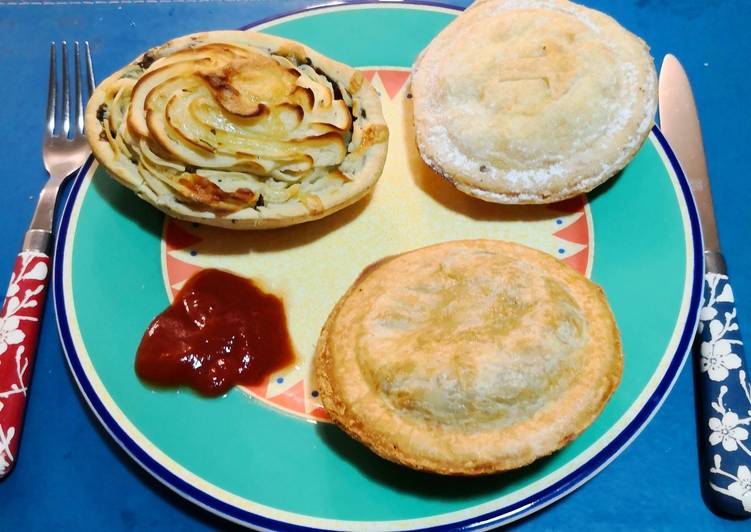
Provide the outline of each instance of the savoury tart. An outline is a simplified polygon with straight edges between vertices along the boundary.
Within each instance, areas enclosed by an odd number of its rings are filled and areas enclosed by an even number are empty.
[[[389,258],[367,268],[331,312],[319,339],[316,356],[316,377],[323,404],[335,423],[384,458],[417,469],[452,475],[488,474],[521,467],[568,444],[596,418],[621,380],[622,356],[619,332],[602,289],[568,266],[542,252],[514,243],[485,240],[445,242]]]
[[[326,216],[360,199],[370,191],[381,174],[386,157],[388,134],[377,93],[359,71],[326,57],[295,41],[247,31],[217,31],[184,36],[148,51],[98,85],[88,104],[84,124],[94,155],[112,176],[146,201],[176,218],[237,229],[261,229],[285,226]]]
[[[514,204],[550,203],[590,191],[620,171],[634,157],[651,130],[658,100],[655,66],[646,44],[605,14],[565,0],[480,0],[471,5],[439,34],[422,53],[413,67],[412,87],[416,141],[424,161],[463,192],[487,201]]]

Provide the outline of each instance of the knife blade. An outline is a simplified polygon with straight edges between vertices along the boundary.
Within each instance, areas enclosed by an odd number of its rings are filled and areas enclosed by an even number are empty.
[[[705,264],[704,291],[696,344],[695,362],[696,370],[695,384],[698,404],[702,494],[708,507],[717,513],[739,517],[751,517],[751,440],[748,435],[751,424],[751,388],[732,290],[718,236],[698,114],[688,77],[680,63],[672,54],[664,57],[659,78],[659,108],[660,128],[678,159],[691,188],[699,213],[703,239]]]
[[[659,86],[659,106],[660,128],[678,158],[689,183],[698,207],[704,242],[705,252],[720,253],[719,239],[716,227],[712,197],[703,145],[703,141],[698,114],[690,84],[685,71],[676,57],[668,53],[664,59],[660,73]]]

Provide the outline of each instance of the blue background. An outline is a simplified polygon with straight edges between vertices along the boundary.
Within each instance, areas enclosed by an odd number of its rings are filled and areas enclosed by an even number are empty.
[[[298,1],[73,0],[0,2],[0,182],[3,186],[0,195],[0,277],[8,278],[45,175],[40,156],[46,93],[48,50],[50,40],[90,40],[98,80],[113,71],[143,50],[175,36],[196,31],[232,28],[272,15],[297,10],[308,2]],[[186,502],[145,473],[111,440],[85,405],[66,367],[58,339],[52,304],[47,304],[19,461],[13,473],[0,484],[0,529],[198,530],[230,527],[228,523]],[[667,51],[679,56],[689,74],[700,111],[719,229],[735,290],[741,329],[751,330],[751,241],[747,234],[751,227],[751,183],[744,163],[751,137],[751,108],[748,104],[747,83],[751,41],[747,29],[751,16],[751,0],[587,0],[587,5],[607,12],[649,43],[658,66]],[[543,511],[511,526],[523,530],[575,530],[583,527],[612,530],[750,530],[751,521],[731,521],[714,516],[704,507],[699,490],[692,365],[689,361],[662,408],[640,436],[623,454],[585,486]],[[291,496],[314,487],[290,486]]]

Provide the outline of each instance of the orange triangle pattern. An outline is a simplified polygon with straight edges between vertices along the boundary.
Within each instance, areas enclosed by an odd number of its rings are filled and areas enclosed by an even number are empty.
[[[405,83],[408,78],[410,73],[409,71],[393,70],[378,70],[379,77],[390,98],[394,99]]]
[[[580,273],[585,274],[586,272],[588,261],[588,246],[583,249],[575,254],[565,258],[561,259],[564,262],[573,268]]]
[[[300,406],[304,404],[304,381],[300,380],[293,386],[281,394],[271,397],[267,395],[266,398],[272,402],[293,411],[298,411],[302,410]]]
[[[374,70],[362,70],[363,76],[373,84],[376,74],[380,80],[390,99],[394,99],[409,78],[410,72],[401,70],[378,69]]]
[[[273,396],[268,396],[268,389],[269,379],[257,385],[246,385],[242,387],[253,395],[260,397],[271,403],[280,407],[285,410],[300,413],[305,413],[306,407],[306,402],[304,381],[300,380],[294,385],[283,393]],[[322,407],[316,406],[314,409],[306,414],[314,419],[323,420],[329,420],[328,415]]]
[[[174,297],[178,291],[174,286],[184,281],[185,281],[201,269],[200,267],[175,258],[168,253],[166,256],[166,264],[168,281]]]
[[[553,234],[561,239],[583,245],[587,245],[589,241],[589,234],[586,214],[582,214],[577,220]]]

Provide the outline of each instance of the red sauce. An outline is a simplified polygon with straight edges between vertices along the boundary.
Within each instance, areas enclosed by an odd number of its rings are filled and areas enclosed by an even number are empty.
[[[153,384],[170,387],[188,385],[203,395],[220,396],[236,384],[251,385],[260,384],[274,372],[292,364],[295,358],[288,332],[283,302],[273,295],[263,292],[249,280],[220,270],[205,269],[191,277],[177,295],[172,304],[152,321],[142,339],[137,352],[135,366],[137,375],[143,380]]]

